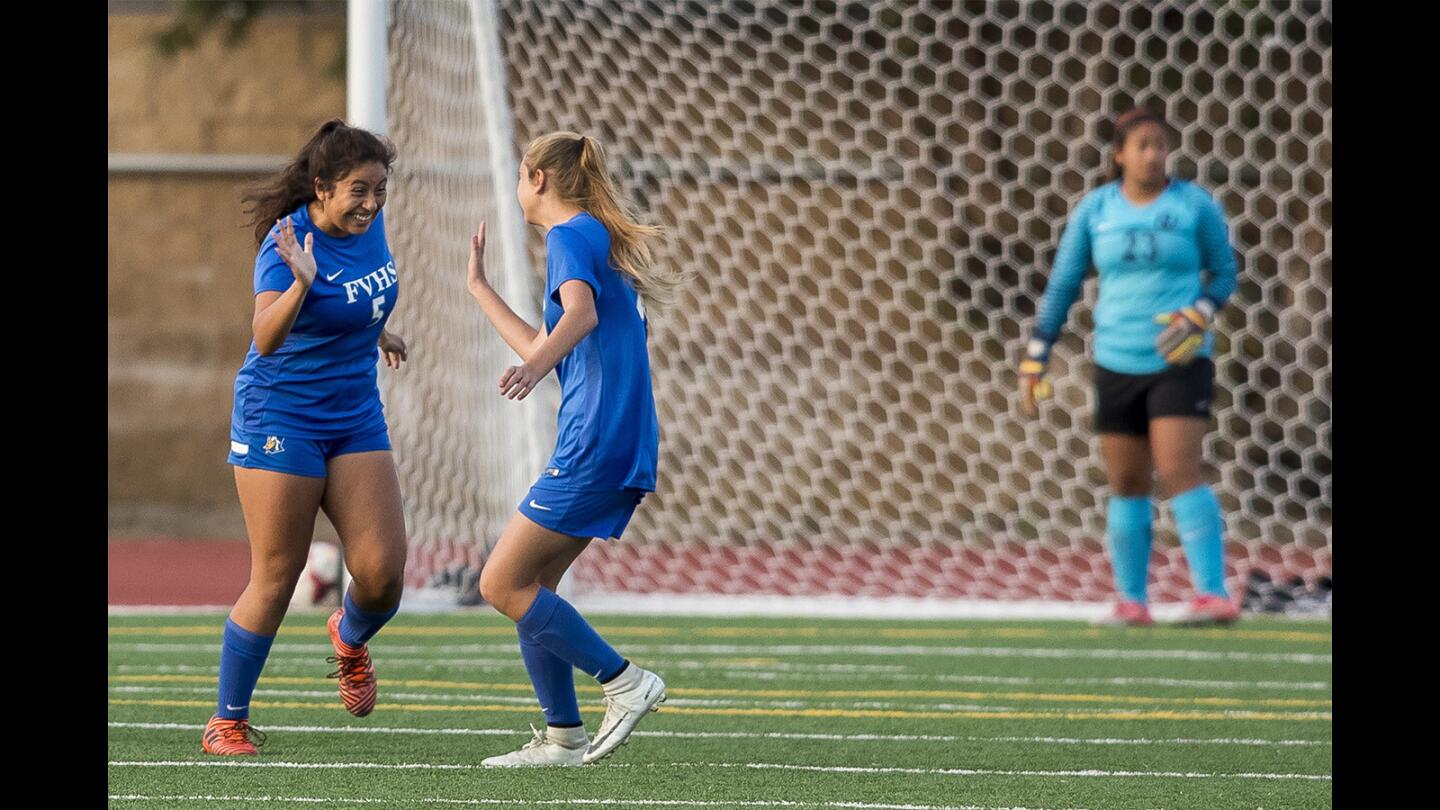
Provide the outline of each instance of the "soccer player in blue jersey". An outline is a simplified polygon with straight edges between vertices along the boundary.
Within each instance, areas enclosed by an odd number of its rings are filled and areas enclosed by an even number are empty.
[[[397,299],[397,269],[385,236],[383,213],[394,147],[377,136],[336,119],[322,125],[288,166],[246,192],[259,249],[254,268],[254,340],[235,381],[229,461],[233,467],[251,550],[251,578],[226,621],[220,658],[218,708],[201,737],[204,752],[221,755],[254,755],[263,738],[249,726],[250,699],[307,557],[317,511],[323,509],[337,530],[353,581],[328,624],[341,701],[357,717],[371,713],[377,686],[366,642],[396,613],[403,588],[406,536],[400,491],[377,385],[377,361],[397,370],[408,355],[404,341],[384,328]]]
[[[1152,479],[1158,479],[1159,494],[1170,499],[1196,594],[1183,621],[1189,624],[1230,623],[1238,618],[1239,608],[1229,597],[1224,584],[1223,519],[1219,504],[1202,471],[1202,442],[1209,425],[1214,376],[1212,323],[1236,287],[1236,262],[1222,209],[1204,189],[1165,173],[1170,147],[1166,123],[1157,112],[1137,108],[1117,118],[1115,130],[1113,181],[1085,195],[1067,222],[1020,370],[1021,409],[1033,417],[1050,387],[1044,375],[1050,353],[1092,263],[1099,271],[1099,297],[1095,312],[1095,380],[1098,398],[1096,426],[1111,492],[1107,509],[1107,536],[1119,599],[1109,622],[1132,625],[1150,624],[1146,590],[1151,549]]]
[[[603,153],[595,138],[561,131],[537,138],[527,149],[521,161],[517,194],[527,222],[545,229],[546,263],[544,322],[539,330],[520,319],[486,282],[484,263],[485,224],[472,239],[467,286],[494,328],[523,362],[506,369],[499,379],[499,394],[521,400],[553,369],[562,390],[556,450],[498,540],[482,571],[479,588],[485,600],[516,623],[522,657],[545,715],[547,728],[518,751],[482,760],[485,766],[567,766],[598,762],[624,743],[637,723],[665,699],[665,684],[658,676],[622,658],[555,589],[568,568],[594,538],[619,538],[645,494],[655,490],[659,433],[650,378],[644,301],[667,303],[682,279],[671,270],[653,265],[649,241],[660,229],[638,223],[606,170]],[[593,740],[588,739],[578,710],[573,671],[576,667],[602,684],[607,710]]]

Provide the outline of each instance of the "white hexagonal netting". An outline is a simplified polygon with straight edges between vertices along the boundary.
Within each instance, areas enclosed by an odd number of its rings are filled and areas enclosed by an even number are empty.
[[[549,453],[557,397],[552,383],[523,406],[500,399],[492,386],[512,357],[463,290],[464,263],[475,221],[513,203],[514,175],[495,179],[493,148],[512,165],[530,138],[562,128],[600,137],[627,192],[671,237],[659,256],[696,272],[675,308],[650,312],[653,377],[662,433],[659,492],[645,500],[621,543],[595,543],[574,572],[578,591],[1105,600],[1113,593],[1103,542],[1106,487],[1094,431],[1090,352],[1093,274],[1054,354],[1056,397],[1032,423],[1015,410],[1015,368],[1069,210],[1103,179],[1112,117],[1138,104],[1161,108],[1178,132],[1173,171],[1211,190],[1227,212],[1241,265],[1239,289],[1218,320],[1216,421],[1205,447],[1227,520],[1228,573],[1312,578],[1330,573],[1331,27],[1328,2],[644,2],[637,0],[472,3],[402,0],[391,7],[390,123],[400,154],[387,221],[404,284],[394,326],[412,342],[414,361],[401,375],[383,375],[413,544],[412,582],[459,563],[478,564]],[[513,253],[502,291],[535,323],[544,261],[539,236],[491,233]],[[1159,602],[1189,597],[1188,577],[1167,504],[1159,501],[1152,593]],[[488,59],[503,66],[503,104],[487,101],[481,77]],[[514,142],[490,143],[499,115]]]

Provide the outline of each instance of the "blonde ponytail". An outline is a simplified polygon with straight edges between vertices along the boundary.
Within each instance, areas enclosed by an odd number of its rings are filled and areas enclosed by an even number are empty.
[[[639,222],[632,205],[622,194],[607,171],[603,149],[595,138],[571,132],[563,131],[542,136],[531,143],[525,152],[524,161],[529,171],[544,170],[562,200],[578,205],[605,226],[611,238],[609,262],[629,280],[648,305],[664,306],[674,302],[679,288],[688,278],[676,269],[654,265],[650,242],[663,235],[663,228]]]

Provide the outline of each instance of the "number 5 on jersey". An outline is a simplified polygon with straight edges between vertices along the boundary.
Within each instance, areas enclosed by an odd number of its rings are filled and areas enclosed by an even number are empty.
[[[372,321],[366,326],[372,326],[379,322],[383,317],[382,305],[385,301],[385,296],[378,296],[372,299]]]

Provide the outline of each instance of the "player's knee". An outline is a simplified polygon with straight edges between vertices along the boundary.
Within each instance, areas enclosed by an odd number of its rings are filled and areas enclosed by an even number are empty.
[[[480,593],[483,600],[501,612],[509,616],[508,605],[518,590],[509,577],[504,575],[493,567],[488,565],[482,569],[479,585]]]
[[[303,572],[306,562],[306,557],[292,558],[276,556],[253,560],[249,585],[258,592],[267,593],[282,594],[284,600],[288,600]]]
[[[353,578],[351,588],[360,591],[368,601],[389,607],[399,603],[404,591],[404,582],[402,574],[396,576],[374,577],[363,580],[357,577]]]
[[[481,596],[487,603],[495,605],[502,600],[506,590],[501,578],[494,574],[489,566],[482,569],[479,581],[479,588]]]
[[[1157,475],[1160,490],[1164,497],[1172,497],[1196,487],[1204,482],[1198,465],[1178,465],[1172,468],[1161,468]]]
[[[260,603],[272,607],[283,607],[288,605],[297,585],[300,572],[296,571],[294,576],[286,576],[258,577],[253,573],[250,581],[246,589],[251,598]]]
[[[365,592],[378,599],[387,599],[392,596],[397,597],[403,589],[404,579],[404,557],[393,559],[387,556],[351,563],[350,571],[353,582]]]
[[[1138,497],[1150,494],[1152,483],[1148,474],[1132,473],[1112,476],[1110,486],[1114,495],[1122,497]]]

